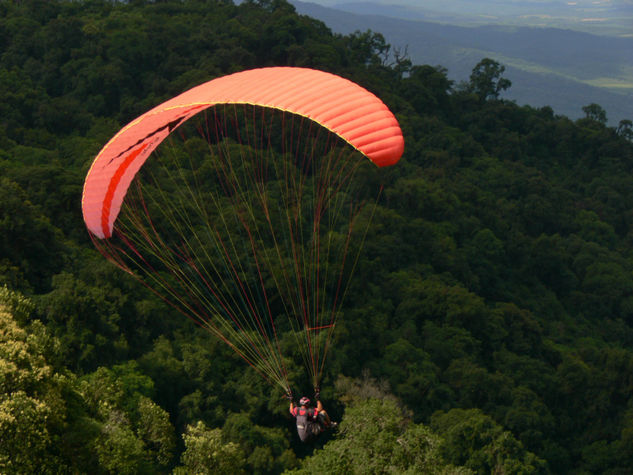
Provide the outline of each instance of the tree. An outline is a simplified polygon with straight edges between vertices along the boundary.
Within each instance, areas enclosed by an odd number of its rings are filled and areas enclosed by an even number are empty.
[[[99,418],[106,417],[100,428],[99,436],[91,441],[89,445],[100,465],[109,472],[121,474],[152,473],[151,469],[145,458],[142,441],[136,435],[130,426],[130,422],[124,413],[116,409],[103,407]]]
[[[175,435],[168,414],[147,396],[153,391],[153,383],[150,378],[140,373],[136,364],[130,362],[107,369],[103,367],[82,379],[80,389],[99,429],[98,434],[89,444],[101,465],[112,472],[121,473],[154,473],[167,467],[173,458],[175,446]]]
[[[592,103],[588,105],[583,107],[582,106],[582,110],[585,114],[585,118],[599,123],[605,125],[607,121],[606,111],[599,105],[595,103]]]
[[[420,114],[428,114],[433,113],[442,116],[446,115],[449,102],[449,93],[453,85],[453,81],[449,80],[447,76],[448,71],[440,66],[432,67],[427,65],[423,66],[416,65],[411,68],[407,77],[402,80],[402,88],[401,93]]]
[[[626,119],[620,121],[618,126],[615,132],[622,137],[630,141],[633,141],[633,121]]]
[[[174,472],[176,475],[195,474],[203,475],[207,474],[230,475],[245,473],[244,466],[245,455],[239,445],[232,442],[224,442],[221,429],[210,429],[200,420],[194,425],[189,425],[183,435],[185,450],[181,457],[182,466],[178,467]]]
[[[174,429],[169,419],[169,414],[149,398],[141,395],[137,408],[137,415],[136,432],[139,438],[142,440],[147,451],[158,467],[167,467],[172,460],[176,443],[174,433]]]
[[[502,77],[502,75],[505,71],[505,66],[489,58],[483,58],[474,68],[470,76],[470,81],[466,90],[475,94],[483,101],[491,99],[498,99],[501,92],[509,88],[512,84],[510,80]]]
[[[390,50],[390,46],[386,41],[383,35],[369,30],[363,32],[357,31],[345,38],[351,56],[355,62],[359,62],[363,64],[376,66],[385,64],[388,59]]]
[[[108,288],[106,283],[100,282],[101,286],[90,285],[75,275],[67,272],[62,272],[52,278],[52,291],[42,297],[41,302],[49,328],[62,342],[66,358],[66,364],[75,371],[90,371],[96,369],[99,364],[109,363],[124,355],[128,348],[128,344],[119,325],[126,306],[130,304],[130,294],[115,288]],[[117,271],[108,263],[102,263],[109,271]]]
[[[365,399],[347,408],[345,415],[340,425],[340,436],[326,444],[323,449],[316,451],[313,456],[306,458],[301,468],[290,473],[300,474],[323,473],[341,474],[384,473],[466,474],[471,472],[464,468],[453,466],[444,459],[440,452],[441,440],[430,428],[420,424],[412,424],[406,415],[392,398]]]
[[[55,455],[56,434],[60,433],[64,422],[66,408],[62,393],[66,379],[47,362],[45,354],[45,334],[42,324],[35,324],[32,332],[28,332],[18,325],[10,310],[12,307],[18,313],[22,313],[32,306],[26,299],[4,288],[0,288],[0,435],[0,470],[4,473],[35,473],[46,467],[61,466]]]
[[[520,442],[516,440],[510,432],[506,431],[491,418],[478,409],[453,409],[447,412],[438,412],[432,417],[431,426],[445,439],[440,452],[452,463],[465,466],[478,473],[546,473],[547,467],[545,462],[526,450]]]
[[[293,462],[288,453],[289,443],[287,431],[277,427],[266,427],[262,425],[258,425],[256,420],[251,420],[246,412],[231,413],[226,419],[222,430],[223,438],[236,444],[243,448],[247,455],[246,459],[248,472],[264,473],[271,472],[293,467]],[[287,405],[276,403],[275,407],[285,409],[284,414],[287,414]],[[285,463],[282,467],[280,462]]]
[[[385,348],[382,363],[380,368],[384,375],[388,377],[395,392],[411,407],[418,406],[426,407],[433,404],[429,400],[433,393],[431,389],[437,386],[437,380],[438,368],[430,360],[429,354],[416,347],[406,340],[400,339]]]
[[[0,277],[18,274],[18,278],[10,279],[23,287],[27,287],[20,276],[23,275],[31,286],[37,291],[42,291],[50,286],[50,276],[55,273],[63,264],[64,250],[59,230],[51,225],[47,217],[42,214],[38,207],[32,204],[21,187],[9,179],[2,177],[0,181]]]

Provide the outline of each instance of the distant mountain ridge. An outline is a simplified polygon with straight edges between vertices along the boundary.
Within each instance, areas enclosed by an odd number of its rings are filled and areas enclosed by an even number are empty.
[[[576,0],[564,2],[559,0],[530,0],[524,1],[510,0],[487,0],[476,2],[465,0],[349,0],[334,1],[316,0],[319,4],[340,10],[360,14],[374,14],[410,20],[420,20],[450,23],[464,26],[487,25],[492,23],[508,25],[548,27],[577,30],[599,35],[622,36],[631,36],[633,32],[633,3],[628,0],[619,0],[615,3],[608,0]]]
[[[633,118],[633,38],[623,38],[600,36],[569,30],[546,28],[489,26],[467,27],[415,20],[406,20],[379,15],[367,14],[361,15],[325,7],[316,4],[291,0],[298,12],[324,21],[333,31],[345,34],[358,30],[364,31],[368,29],[382,33],[393,47],[405,48],[415,64],[440,65],[448,69],[450,78],[458,81],[466,80],[475,64],[484,57],[490,57],[507,66],[505,76],[514,83],[505,96],[521,104],[527,104],[537,107],[549,105],[558,113],[574,118],[582,117],[582,107],[591,103],[598,103],[606,110],[610,123],[617,124],[620,120]]]

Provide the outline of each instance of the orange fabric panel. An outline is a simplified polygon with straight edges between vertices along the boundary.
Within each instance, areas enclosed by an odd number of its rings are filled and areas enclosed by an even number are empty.
[[[85,181],[82,202],[84,219],[89,230],[101,239],[109,237],[130,183],[144,162],[165,137],[187,119],[214,104],[239,103],[275,108],[307,117],[335,133],[366,156],[378,166],[392,165],[398,161],[403,152],[404,142],[397,120],[380,99],[355,83],[330,73],[304,68],[272,67],[245,71],[218,78],[193,88],[157,106],[126,125],[107,143],[94,160]]]

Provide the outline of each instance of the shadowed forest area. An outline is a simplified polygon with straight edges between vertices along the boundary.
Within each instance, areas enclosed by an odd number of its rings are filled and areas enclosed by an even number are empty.
[[[499,63],[482,57],[466,84],[453,84],[440,66],[416,65],[389,46],[378,32],[335,35],[321,22],[298,14],[286,0],[206,1],[57,1],[0,2],[0,473],[460,473],[524,473],[627,474],[633,462],[633,123],[628,119],[611,128],[599,104],[577,104],[587,117],[573,121],[547,108],[534,108],[499,99],[502,91],[512,87]],[[81,202],[83,181],[96,154],[123,125],[161,102],[205,81],[241,70],[276,65],[316,68],[348,78],[380,97],[397,117],[405,138],[405,152],[398,165],[356,177],[366,189],[383,187],[333,337],[321,384],[321,399],[339,427],[312,444],[301,444],[283,396],[221,341],[198,327],[96,251],[82,219]],[[295,397],[313,390],[297,375]]]

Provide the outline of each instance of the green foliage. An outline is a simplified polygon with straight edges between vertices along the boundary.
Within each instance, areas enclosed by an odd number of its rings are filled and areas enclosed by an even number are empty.
[[[264,473],[279,472],[286,468],[290,468],[294,465],[293,458],[288,452],[289,446],[288,435],[285,429],[265,427],[256,424],[243,412],[228,415],[222,429],[227,439],[239,444],[247,453],[246,461],[249,473]]]
[[[135,435],[124,415],[116,411],[110,411],[100,428],[100,433],[98,437],[94,439],[91,448],[94,452],[99,463],[107,472],[128,474],[139,473],[150,473],[149,468],[145,466],[143,447],[142,442]]]
[[[52,279],[53,290],[41,299],[45,317],[51,327],[62,341],[67,354],[67,365],[76,370],[88,371],[97,367],[99,362],[103,362],[102,352],[109,354],[113,362],[126,352],[128,345],[120,331],[119,323],[121,318],[120,313],[128,297],[118,289],[90,286],[70,273],[61,273]]]
[[[98,434],[89,445],[106,471],[119,473],[153,473],[170,465],[175,447],[175,434],[167,413],[148,397],[153,394],[153,384],[150,378],[139,372],[136,363],[114,366],[111,370],[101,367],[95,372],[83,378],[80,383],[80,391],[99,427]]]
[[[118,2],[56,0],[0,3],[0,272],[0,472],[168,473],[179,463],[178,473],[279,473],[285,470],[373,473],[628,473],[633,463],[632,387],[633,359],[633,197],[631,120],[608,128],[604,110],[595,103],[582,108],[587,117],[573,122],[548,108],[522,107],[500,98],[510,84],[503,65],[486,57],[474,67],[469,83],[455,86],[442,66],[414,65],[375,31],[336,36],[321,22],[298,15],[287,1],[200,2],[195,0]],[[287,418],[287,403],[225,345],[201,331],[94,252],[83,225],[80,208],[82,180],[95,154],[122,125],[170,96],[216,76],[268,64],[314,67],[344,75],[377,93],[396,114],[405,134],[406,152],[398,166],[358,173],[359,189],[368,196],[383,187],[336,329],[321,388],[328,410],[335,418],[344,413],[339,433],[312,446],[300,445]],[[288,362],[288,373],[300,392],[308,385],[302,368]],[[200,140],[186,143],[191,156],[199,161],[207,144]],[[284,331],[279,344],[291,349],[296,336]],[[358,220],[366,223],[371,213],[363,211]]]
[[[441,440],[428,426],[412,424],[392,398],[383,399],[363,399],[348,407],[338,429],[341,435],[326,444],[323,448],[304,460],[301,468],[287,473],[322,473],[343,474],[347,473],[362,474],[395,473],[463,474],[472,473],[468,470],[449,465],[440,453]]]
[[[13,307],[19,312],[28,308],[29,304],[23,297],[9,292],[5,288],[0,294],[0,429],[3,435],[0,441],[0,469],[6,473],[23,473],[34,472],[44,466],[54,466],[58,461],[51,450],[56,442],[56,433],[65,421],[65,404],[62,394],[64,383],[64,377],[56,372],[46,361],[45,348],[36,336],[19,327],[9,310]]]
[[[603,125],[607,124],[607,119],[606,112],[599,104],[593,103],[586,106],[582,107],[582,109],[586,116],[586,119],[597,122]]]
[[[181,457],[182,466],[176,468],[174,474],[224,474],[228,475],[246,473],[244,469],[244,454],[238,445],[232,442],[224,442],[221,429],[208,429],[203,422],[199,421],[194,425],[188,426],[183,436],[185,450]]]
[[[3,176],[0,180],[0,278],[13,287],[29,289],[29,285],[41,292],[49,287],[51,275],[57,272],[63,266],[64,251],[60,233],[40,211],[35,205],[28,200],[24,191],[14,182]]]
[[[35,307],[31,300],[25,297],[20,293],[9,290],[6,285],[0,288],[0,303],[3,307],[4,312],[6,312],[20,325],[25,325],[28,321],[29,318]]]
[[[432,427],[446,439],[442,447],[442,452],[448,460],[455,464],[463,465],[478,473],[546,473],[547,467],[545,462],[526,450],[522,445],[510,432],[506,431],[490,417],[477,410],[453,409],[447,412],[435,414],[432,419]]]
[[[467,90],[477,95],[481,100],[494,99],[498,99],[501,92],[511,87],[511,81],[502,77],[506,67],[489,58],[484,58],[475,66],[470,76],[470,81]]]

